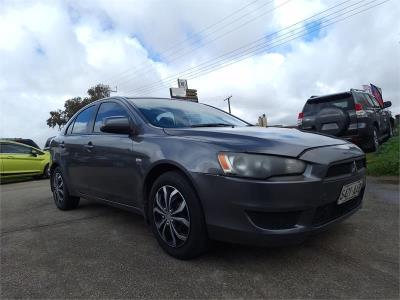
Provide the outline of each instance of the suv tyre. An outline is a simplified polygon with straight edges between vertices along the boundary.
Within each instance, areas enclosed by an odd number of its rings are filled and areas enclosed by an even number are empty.
[[[376,126],[374,126],[370,142],[370,150],[373,152],[377,151],[379,147],[379,139],[378,130]]]

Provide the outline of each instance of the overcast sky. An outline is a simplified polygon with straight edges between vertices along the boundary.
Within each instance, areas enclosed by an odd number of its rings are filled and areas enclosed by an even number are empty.
[[[119,87],[116,95],[143,96],[169,96],[168,86],[176,86],[176,74],[189,78],[189,88],[197,88],[200,101],[227,110],[227,103],[222,100],[231,95],[232,112],[252,123],[256,123],[258,115],[265,113],[270,124],[295,124],[299,112],[309,96],[343,91],[373,83],[382,88],[384,99],[393,101],[393,114],[400,113],[399,87],[400,81],[400,1],[392,0],[353,16],[349,15],[385,1],[361,0],[224,0],[128,1],[120,0],[22,1],[0,1],[0,136],[32,138],[42,147],[47,137],[57,134],[57,130],[47,128],[46,121],[50,111],[63,107],[64,101],[72,97],[85,95],[88,88],[101,83]],[[349,17],[341,22],[332,23],[344,17]],[[339,15],[341,9],[347,15]]]

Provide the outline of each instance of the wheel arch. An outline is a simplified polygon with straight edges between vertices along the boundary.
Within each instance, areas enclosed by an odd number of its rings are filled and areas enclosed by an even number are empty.
[[[149,200],[148,198],[152,187],[157,178],[166,172],[175,171],[179,173],[187,179],[189,183],[192,187],[197,197],[200,201],[200,205],[203,209],[199,194],[195,185],[193,179],[188,171],[183,167],[175,163],[168,161],[163,161],[153,166],[147,173],[143,182],[142,196],[144,215],[146,222],[148,222],[148,204]]]
[[[374,128],[375,127],[376,127],[378,131],[378,135],[379,134],[379,130],[380,130],[378,122],[375,120],[374,120],[372,124]]]

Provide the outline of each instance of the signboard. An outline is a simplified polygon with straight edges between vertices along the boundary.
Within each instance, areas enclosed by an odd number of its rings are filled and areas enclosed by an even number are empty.
[[[171,98],[182,98],[186,97],[186,89],[182,88],[170,88],[170,94]]]
[[[194,102],[198,102],[197,91],[196,89],[188,89],[187,80],[185,79],[178,79],[178,88],[170,88],[170,94],[171,98],[177,99],[188,100]]]
[[[183,89],[187,90],[188,88],[187,80],[185,79],[178,79],[178,86],[179,88],[183,88]]]

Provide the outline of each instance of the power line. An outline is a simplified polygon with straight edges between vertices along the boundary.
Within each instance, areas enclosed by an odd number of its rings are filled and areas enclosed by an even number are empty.
[[[268,50],[276,47],[281,46],[291,41],[304,36],[308,35],[308,34],[324,28],[331,25],[345,20],[348,19],[353,16],[361,13],[383,4],[391,0],[386,0],[371,6],[363,10],[361,10],[357,12],[338,20],[325,25],[313,30],[309,31],[308,31],[304,34],[296,36],[279,44],[266,49],[259,49],[262,50]],[[208,69],[203,70],[200,72],[189,77],[186,78],[188,79],[192,79],[200,77],[205,75],[216,70],[227,67],[228,66],[234,64],[247,58],[254,55],[247,56],[220,67],[215,68],[211,68],[211,70],[206,70]],[[150,89],[149,91],[153,90],[157,90],[162,88],[168,85],[164,84],[163,85],[165,86],[161,86],[157,88]],[[370,4],[377,1],[378,0],[374,0],[366,4]],[[142,96],[148,95],[146,94],[142,94]],[[363,6],[358,7],[359,8]],[[145,92],[148,93],[148,91]],[[206,71],[208,72],[203,72]]]
[[[285,5],[292,0],[287,0],[279,5],[245,22],[240,24],[232,29],[217,36],[212,39],[207,41],[199,46],[196,50],[198,50],[211,43],[231,33],[240,28],[254,21],[258,18],[271,12]],[[142,76],[152,71],[149,66],[147,66],[136,71],[134,74],[126,76],[125,80],[118,82],[119,86],[130,82],[132,78],[135,78],[139,76]],[[177,60],[188,55],[192,55],[194,51],[190,49],[179,56],[175,55],[186,49],[184,47],[180,47],[180,49],[174,52],[172,57],[170,57],[169,63]],[[234,20],[220,29],[222,29],[228,25],[232,24],[241,19],[249,14],[240,17]],[[220,30],[215,30],[209,34],[210,35]],[[272,2],[271,1],[263,5],[264,6]]]
[[[173,44],[165,50],[163,56],[164,56],[172,50],[177,48],[181,49],[183,44],[186,42],[190,41],[201,34],[206,32],[210,29],[222,23],[226,20],[237,14],[242,12],[247,8],[259,1],[260,0],[256,0],[249,3],[238,9],[227,15],[218,21],[211,24],[205,27],[199,31],[191,34],[186,38],[178,42]],[[138,68],[147,64],[147,61],[140,64],[136,67],[134,69],[130,68],[122,72],[115,77],[115,78],[119,78],[123,75],[129,73],[140,70]],[[262,7],[274,1],[272,0],[260,6]],[[111,80],[111,76],[107,81]]]
[[[304,28],[298,28],[275,38],[268,42],[264,41],[261,43],[256,44],[257,41],[264,40],[264,38],[259,39],[246,45],[224,54],[216,58],[202,63],[183,72],[178,73],[167,77],[151,84],[146,85],[136,89],[130,90],[127,92],[145,92],[156,84],[159,84],[167,81],[168,77],[175,80],[176,76],[180,77],[184,75],[186,76],[191,75],[195,72],[205,71],[201,69],[208,69],[225,60],[230,59],[235,59],[239,57],[265,49],[266,46],[270,46],[274,43],[279,42],[283,39],[288,38],[300,33],[309,31],[313,28],[321,29],[320,26],[323,22],[327,22],[353,11],[362,7],[362,5],[357,7],[353,10],[349,10],[341,14],[338,13],[348,9],[349,8],[362,2],[363,1],[358,2],[347,6],[346,7],[329,14],[316,21],[314,21],[316,24],[312,26],[305,29]],[[280,32],[292,27],[297,24],[302,23],[307,20],[309,20],[316,16],[338,7],[344,3],[343,2],[316,14],[281,30],[270,35],[270,36],[275,35]],[[374,0],[363,5],[365,6],[368,5],[378,0]],[[330,19],[325,19],[328,17],[333,15],[338,14],[338,15]],[[302,31],[292,34],[292,33],[300,29],[302,29]],[[240,52],[237,52],[243,49],[247,49]],[[291,35],[286,37],[284,36],[289,34]],[[317,22],[323,20],[323,21],[319,23]],[[275,45],[275,47],[279,45]],[[201,66],[205,66],[201,68]]]
[[[313,18],[318,15],[326,12],[330,10],[338,7],[347,2],[345,1],[317,14],[316,14],[301,21],[291,25],[278,31],[262,37],[250,43],[228,52],[221,55],[217,57],[199,64],[184,71],[179,72],[157,81],[157,82],[151,83],[141,87],[129,90],[130,92],[135,91],[141,91],[147,87],[150,87],[155,84],[159,82],[162,82],[170,78],[174,78],[177,76],[182,76],[182,72],[186,72],[197,69],[204,65],[208,65],[214,61],[222,61],[228,59],[235,58],[239,54],[244,53],[257,47],[274,42],[274,39],[281,38],[286,35],[291,33],[296,30],[303,29],[303,27],[294,29],[294,30],[285,33],[280,36],[275,36],[279,33],[284,31],[297,25]],[[318,21],[322,20],[333,14],[340,12],[363,1],[363,0],[358,2],[321,18]],[[266,41],[267,37],[272,37],[272,41]],[[240,52],[236,55],[235,52]],[[248,50],[242,50],[246,48]]]

